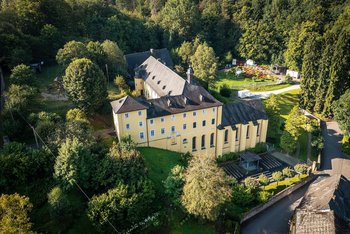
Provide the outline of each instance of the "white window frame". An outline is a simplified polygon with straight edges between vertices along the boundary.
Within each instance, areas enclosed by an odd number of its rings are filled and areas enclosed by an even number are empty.
[[[183,130],[186,130],[187,128],[187,124],[183,124]]]
[[[150,135],[151,137],[155,137],[155,130],[150,130]]]
[[[215,118],[212,118],[211,123],[213,125],[215,125]]]
[[[165,121],[164,117],[161,117],[160,120],[161,122],[165,122]]]
[[[140,139],[144,140],[143,139],[145,138],[144,133],[145,132],[140,132],[139,135]]]
[[[175,133],[176,131],[176,127],[175,126],[171,126],[171,133]]]
[[[150,119],[150,124],[153,125],[154,124],[154,120],[152,119]]]
[[[183,115],[183,118],[186,118],[187,116],[187,114],[185,112]]]
[[[142,111],[138,111],[138,116],[142,116]]]
[[[160,131],[163,136],[165,133],[165,128],[161,128],[161,131]]]
[[[125,118],[129,118],[129,113],[126,113],[124,114]]]
[[[193,116],[196,116],[197,114],[197,112],[195,110],[193,113]]]
[[[143,121],[139,121],[139,127],[143,127]]]
[[[129,130],[130,128],[130,124],[126,124],[126,129]]]

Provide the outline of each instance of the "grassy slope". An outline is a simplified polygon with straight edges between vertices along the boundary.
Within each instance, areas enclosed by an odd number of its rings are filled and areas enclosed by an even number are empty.
[[[139,148],[142,155],[145,157],[146,165],[149,170],[149,177],[154,183],[156,187],[156,191],[160,194],[164,194],[164,189],[163,182],[167,177],[172,168],[176,165],[180,163],[180,153],[154,148],[144,147]],[[201,233],[205,234],[214,233],[214,229],[212,225],[208,224],[199,224],[195,219],[189,219],[181,224],[181,220],[187,216],[181,212],[176,212],[173,222],[167,233],[175,234],[186,233],[192,234]]]

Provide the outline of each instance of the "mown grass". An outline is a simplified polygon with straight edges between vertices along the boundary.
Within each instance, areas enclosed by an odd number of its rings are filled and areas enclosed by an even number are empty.
[[[269,85],[263,86],[256,86],[246,87],[246,89],[247,89],[254,92],[261,92],[277,90],[289,87],[292,85],[290,84],[284,83],[282,84]]]

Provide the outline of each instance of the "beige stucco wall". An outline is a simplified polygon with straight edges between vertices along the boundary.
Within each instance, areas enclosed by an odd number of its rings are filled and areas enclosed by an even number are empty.
[[[233,130],[231,126],[226,126],[223,130],[218,130],[217,127],[221,122],[222,107],[217,107],[165,116],[151,119],[147,119],[147,115],[146,110],[141,110],[141,115],[137,111],[129,112],[127,118],[126,113],[118,114],[113,114],[114,122],[118,138],[125,136],[130,135],[136,143],[141,145],[165,149],[184,153],[189,152],[196,154],[211,156],[217,156],[232,152],[242,151],[246,149],[254,147],[257,143],[266,142],[266,137],[268,120],[258,120],[259,126],[259,135],[257,132],[257,127],[251,121],[247,124],[237,124]],[[192,138],[196,136],[196,151],[192,151]],[[210,146],[210,135],[214,132],[214,146]],[[205,144],[203,150],[201,146],[202,136],[205,135]],[[225,130],[228,130],[228,140],[224,143],[224,138]],[[144,132],[144,139],[140,139],[140,132]],[[249,126],[249,138],[247,138],[247,126]],[[206,120],[206,125],[202,126],[202,120]],[[175,128],[175,132],[170,132],[173,125]],[[196,128],[192,128],[195,121],[197,125]],[[126,129],[126,124],[129,124],[130,129]],[[212,124],[212,119],[215,119],[215,125]],[[138,126],[140,121],[143,122],[142,126]],[[184,124],[186,124],[186,129],[182,129]],[[154,131],[154,136],[151,136],[151,131]],[[164,134],[161,133],[161,129],[165,130]],[[238,141],[236,141],[236,134],[238,134]],[[183,140],[187,139],[187,143]],[[194,111],[197,114],[194,116]]]

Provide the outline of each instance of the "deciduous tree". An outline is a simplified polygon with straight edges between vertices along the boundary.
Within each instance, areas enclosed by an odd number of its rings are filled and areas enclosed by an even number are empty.
[[[229,179],[223,170],[217,166],[213,159],[198,156],[192,159],[185,174],[185,184],[183,189],[182,204],[189,213],[210,220],[216,220],[220,210],[221,205],[230,199],[231,195],[229,181]]]
[[[209,83],[211,81],[215,79],[218,65],[218,63],[214,50],[205,43],[204,44],[200,44],[197,48],[195,53],[194,54],[191,58],[191,62],[194,70],[194,75],[200,79]]]

